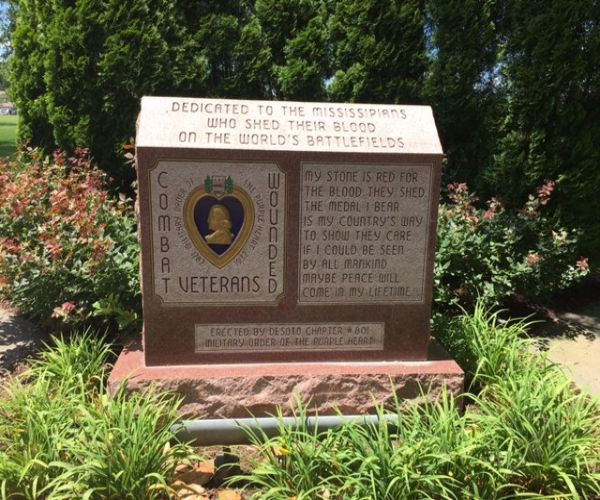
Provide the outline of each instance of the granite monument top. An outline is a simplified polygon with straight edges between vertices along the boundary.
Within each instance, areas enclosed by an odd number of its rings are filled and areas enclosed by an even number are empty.
[[[137,147],[190,148],[206,148],[252,150],[343,152],[426,154],[441,155],[442,151],[430,106],[410,106],[367,104],[322,103],[155,97],[143,97],[136,141]]]

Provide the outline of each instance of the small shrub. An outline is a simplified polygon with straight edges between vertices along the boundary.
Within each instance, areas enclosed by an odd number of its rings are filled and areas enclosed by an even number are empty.
[[[546,215],[544,209],[554,189],[554,182],[549,182],[538,189],[537,197],[532,195],[521,211],[506,211],[496,199],[489,201],[485,209],[477,209],[474,204],[477,200],[468,190],[466,184],[452,184],[448,186],[450,202],[440,205],[438,224],[438,240],[434,274],[434,307],[437,312],[458,312],[459,306],[471,309],[479,297],[489,304],[499,304],[514,293],[533,301],[544,300],[578,282],[590,271],[587,259],[577,257],[577,243],[578,233],[558,227],[554,219]]]
[[[140,299],[138,269],[138,247],[135,217],[129,200],[111,198],[106,190],[106,177],[93,167],[87,151],[80,149],[75,157],[67,158],[61,153],[55,153],[53,160],[43,158],[33,149],[21,156],[17,163],[0,162],[0,293],[27,314],[45,324],[75,328],[87,325],[110,327],[122,330],[138,330],[140,317]]]

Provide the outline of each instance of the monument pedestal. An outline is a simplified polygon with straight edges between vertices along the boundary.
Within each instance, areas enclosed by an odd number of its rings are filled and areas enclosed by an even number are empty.
[[[445,385],[449,393],[457,396],[463,391],[464,373],[436,341],[431,341],[427,360],[417,361],[257,363],[161,366],[146,367],[141,346],[134,344],[124,349],[117,361],[109,379],[109,389],[114,392],[123,381],[128,379],[128,391],[140,391],[150,386],[179,393],[184,399],[180,414],[187,418],[226,418],[263,417],[275,414],[278,406],[286,415],[290,415],[298,397],[305,403],[310,401],[309,412],[332,416],[338,411],[348,415],[374,413],[374,402],[392,407],[395,393],[400,401],[420,400],[424,391],[433,400]]]
[[[452,395],[463,390],[463,370],[434,344],[428,352],[437,216],[443,155],[431,108],[424,106],[290,102],[143,97],[138,121],[136,154],[145,346],[125,349],[108,380],[112,391],[126,378],[132,391],[152,385],[179,393],[184,398],[183,415],[202,418],[264,417],[280,408],[288,415],[299,399],[321,414],[372,414],[377,403],[391,407],[395,398],[404,401],[436,396],[445,385]]]

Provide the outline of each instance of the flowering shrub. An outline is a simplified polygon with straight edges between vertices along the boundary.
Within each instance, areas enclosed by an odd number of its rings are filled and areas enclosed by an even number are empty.
[[[138,268],[138,245],[131,201],[121,197],[115,200],[107,194],[105,175],[93,167],[87,149],[79,149],[73,157],[68,158],[58,151],[52,160],[43,157],[35,150],[29,150],[15,162],[0,162],[0,294],[27,313],[43,323],[54,322],[54,326],[79,326],[83,324],[102,324],[123,330],[139,327],[140,303]]]
[[[549,181],[537,189],[537,196],[530,195],[529,200],[521,210],[516,212],[505,210],[501,203],[493,197],[482,210],[475,207],[476,197],[471,194],[464,183],[448,185],[449,202],[440,206],[438,229],[438,245],[434,270],[435,306],[438,311],[448,310],[457,305],[468,307],[475,303],[478,296],[494,304],[500,303],[510,295],[517,294],[528,300],[542,300],[582,279],[589,271],[588,259],[584,258],[577,260],[576,247],[578,234],[556,226],[554,220],[545,215],[544,208],[550,198],[555,187],[555,182]]]
[[[14,163],[0,162],[0,294],[39,321],[71,326],[98,325],[138,330],[141,315],[138,261],[138,244],[131,201],[124,198],[115,199],[106,193],[106,176],[92,166],[88,151],[80,148],[72,158],[57,152],[52,160],[43,159],[37,151],[31,149]],[[450,184],[449,202],[440,206],[437,253],[435,267],[435,306],[437,312],[451,311],[458,305],[469,308],[479,296],[496,304],[512,294],[519,294],[530,300],[542,300],[578,281],[589,272],[587,258],[576,259],[577,234],[558,227],[543,213],[556,185],[548,180],[519,212],[508,212],[496,198],[489,201],[483,209],[475,207],[476,200],[465,184]]]

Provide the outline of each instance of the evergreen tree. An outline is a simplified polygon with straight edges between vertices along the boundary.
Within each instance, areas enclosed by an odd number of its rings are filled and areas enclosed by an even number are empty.
[[[264,33],[270,50],[271,60],[268,83],[271,96],[279,99],[315,101],[325,99],[326,95],[325,83],[329,75],[328,31],[327,22],[328,14],[325,3],[321,0],[256,0],[256,15]]]
[[[91,131],[94,120],[102,119],[101,115],[102,97],[97,80],[98,76],[97,59],[103,48],[104,30],[101,21],[103,0],[87,0],[75,3],[69,0],[52,0],[52,15],[45,22],[45,36],[47,44],[47,50],[45,54],[44,80],[46,84],[46,97],[49,121],[53,127],[55,143],[70,151],[79,146],[94,146]]]
[[[344,0],[332,3],[333,12],[330,23],[334,76],[329,89],[331,100],[338,101],[396,103],[412,104],[422,102],[424,79],[428,63],[425,34],[425,11],[424,0]]]
[[[511,0],[507,2],[504,23],[505,41],[503,66],[508,83],[509,94],[495,163],[486,173],[489,184],[503,195],[504,199],[517,205],[521,203],[531,189],[549,179],[557,181],[557,192],[554,200],[565,223],[585,228],[585,245],[588,250],[600,256],[600,226],[597,221],[600,210],[600,199],[596,193],[600,184],[600,74],[600,3],[596,0],[584,0],[576,2],[565,0]]]
[[[20,140],[51,150],[55,145],[70,151],[77,147],[90,147],[98,163],[126,187],[133,179],[134,171],[123,167],[121,146],[132,139],[141,96],[145,94],[171,94],[191,79],[203,80],[202,66],[191,67],[175,10],[174,0],[81,0],[75,3],[69,0],[21,0],[14,39],[15,53],[12,78],[13,94],[21,114],[19,132]]]
[[[17,133],[18,141],[22,143],[36,145],[50,150],[54,145],[53,133],[49,122],[45,76],[45,64],[48,47],[45,32],[39,29],[49,17],[51,11],[47,3],[42,0],[20,0],[18,10],[16,27],[12,35],[13,54],[10,64],[10,77],[11,96],[19,111],[19,117]]]
[[[433,108],[444,149],[449,160],[443,174],[448,181],[467,181],[471,184],[477,184],[478,174],[490,164],[501,97],[497,61],[498,53],[495,0],[429,0],[428,5],[430,19],[431,39],[433,49],[430,70],[426,85],[426,93]]]
[[[234,48],[233,55],[236,62],[236,68],[229,91],[231,97],[254,99],[268,99],[272,97],[269,86],[271,61],[271,51],[257,16],[253,13],[248,16],[247,22],[242,26],[239,39]]]
[[[96,76],[91,80],[85,106],[81,113],[98,111],[96,116],[90,115],[90,125],[87,139],[97,160],[118,178],[123,178],[122,161],[122,145],[132,141],[135,134],[135,122],[139,112],[140,100],[143,95],[190,95],[189,88],[192,83],[202,85],[206,78],[207,69],[204,60],[196,56],[196,52],[186,41],[187,34],[181,26],[181,20],[174,0],[110,0],[106,5],[99,20],[103,30],[103,40],[101,51],[94,56]],[[134,179],[133,169],[128,169],[126,180]]]
[[[192,85],[193,94],[199,97],[266,98],[270,53],[260,26],[253,11],[251,2],[244,0],[236,0],[228,2],[179,2],[189,36],[189,43],[193,45],[194,49],[206,61],[207,71],[207,80],[200,86]]]

